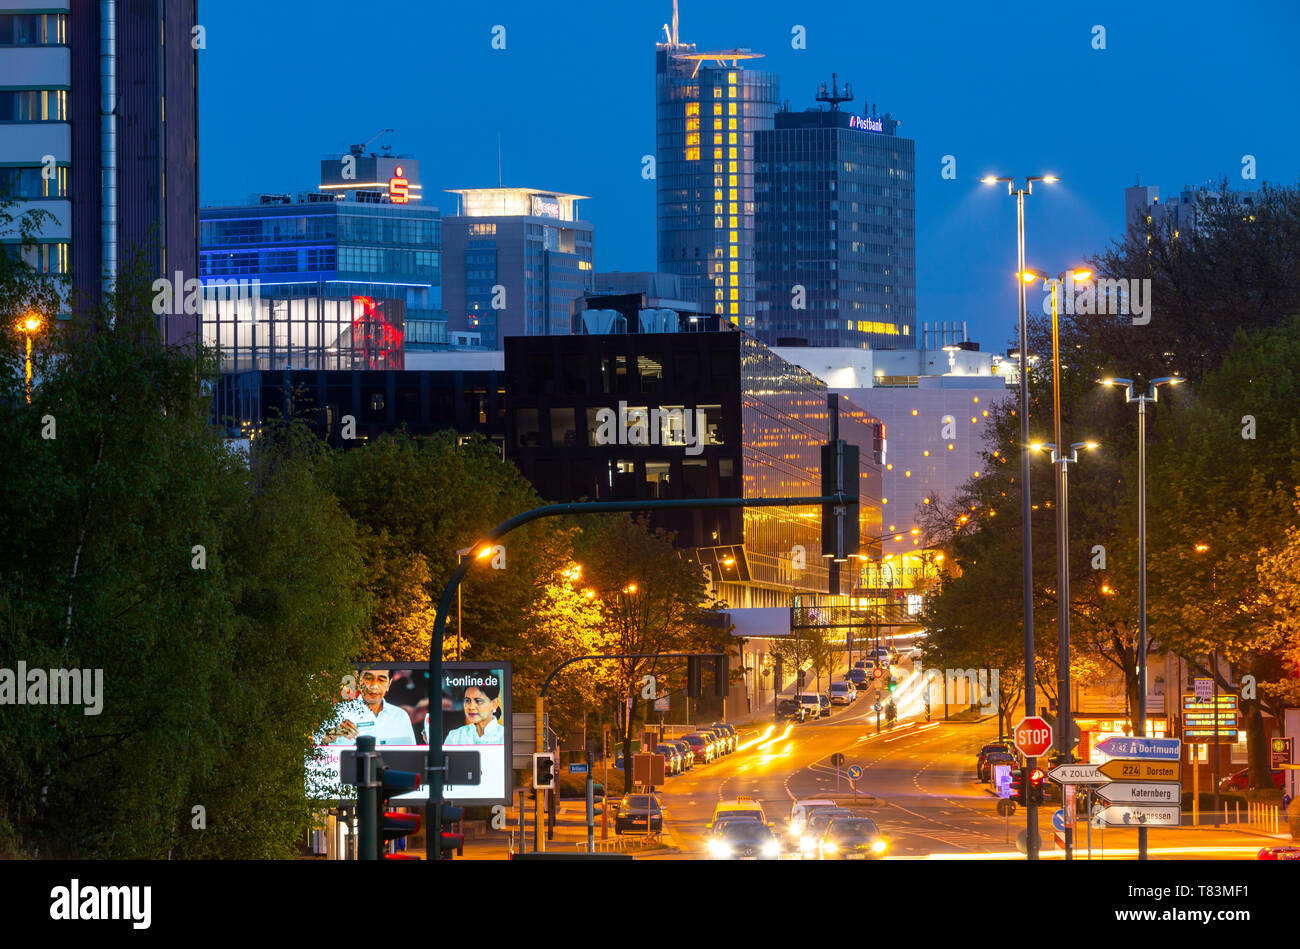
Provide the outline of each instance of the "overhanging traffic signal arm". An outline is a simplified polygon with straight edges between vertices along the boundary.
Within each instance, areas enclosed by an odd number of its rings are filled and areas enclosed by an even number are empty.
[[[534,753],[533,757],[534,773],[534,781],[533,785],[535,789],[552,789],[556,786],[555,759],[553,753]]]
[[[822,509],[821,543],[823,556],[842,563],[859,553],[860,536],[859,527],[859,447],[841,440],[821,446],[821,496],[845,495],[843,503],[824,503]]]

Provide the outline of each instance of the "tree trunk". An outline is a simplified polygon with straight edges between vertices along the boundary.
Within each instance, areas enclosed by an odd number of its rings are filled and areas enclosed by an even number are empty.
[[[1273,790],[1274,786],[1266,731],[1259,702],[1253,701],[1242,701],[1243,710],[1246,720],[1247,744],[1247,754],[1249,769],[1249,787]]]

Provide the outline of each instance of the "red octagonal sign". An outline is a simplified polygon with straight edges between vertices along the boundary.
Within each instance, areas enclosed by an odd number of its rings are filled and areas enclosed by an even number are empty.
[[[1039,716],[1029,716],[1022,719],[1015,727],[1013,734],[1016,747],[1025,757],[1038,757],[1046,754],[1053,744],[1053,731],[1051,725]]]

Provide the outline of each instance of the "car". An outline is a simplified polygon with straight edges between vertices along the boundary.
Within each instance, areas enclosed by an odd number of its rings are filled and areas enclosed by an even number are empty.
[[[866,688],[870,680],[869,674],[865,669],[859,668],[855,668],[848,671],[846,675],[846,679],[854,684],[856,688],[861,689]]]
[[[799,838],[799,848],[805,859],[815,859],[819,856],[821,837],[832,820],[842,817],[846,818],[854,816],[851,811],[840,806],[825,808],[819,808],[809,815]]]
[[[886,666],[890,664],[891,660],[891,653],[889,648],[885,646],[875,647],[874,653],[879,663]]]
[[[717,734],[724,747],[724,753],[729,754],[735,751],[738,744],[735,729],[724,723],[715,722],[710,726],[710,730]]]
[[[820,838],[818,847],[820,859],[882,859],[888,848],[888,844],[876,823],[869,818],[850,816],[834,818],[829,822]]]
[[[831,702],[829,696],[825,694],[818,694],[817,697],[819,704],[821,718],[831,714]]]
[[[984,758],[990,753],[995,752],[1011,753],[1012,745],[1008,742],[995,742],[984,745],[977,754],[977,759],[975,767],[977,778],[980,780],[987,780],[983,775]]]
[[[856,698],[856,690],[850,682],[844,681],[830,683],[830,701],[832,705],[851,705]]]
[[[711,727],[698,730],[714,745],[714,753],[715,759],[729,753],[729,745],[727,737],[721,730],[715,727]]]
[[[651,833],[661,833],[663,829],[663,808],[657,796],[652,794],[627,794],[616,804],[615,833],[620,834],[636,832]]]
[[[1249,767],[1224,778],[1220,781],[1219,788],[1220,792],[1236,790],[1243,791],[1248,789],[1250,784],[1250,776]],[[1285,786],[1285,773],[1281,770],[1273,770],[1272,775],[1274,787],[1280,789]]]
[[[695,764],[709,764],[714,758],[713,746],[704,735],[697,733],[692,733],[683,737],[692,750]]]
[[[978,777],[980,781],[987,783],[991,781],[994,765],[1005,764],[1014,770],[1019,766],[1014,756],[1005,752],[993,751],[985,755],[979,767]]]
[[[780,845],[770,826],[760,820],[742,819],[725,820],[708,841],[709,855],[716,859],[780,859]]]
[[[820,717],[820,701],[817,693],[808,692],[798,693],[797,698],[801,705],[807,709],[809,717],[814,719]]]
[[[716,727],[722,728],[730,736],[731,750],[736,751],[739,745],[739,734],[735,726],[725,722],[714,723]]]
[[[679,767],[681,771],[690,770],[694,765],[694,754],[690,745],[682,739],[672,739],[667,742],[679,751],[680,763]]]
[[[682,765],[681,754],[679,750],[675,745],[662,744],[655,747],[655,753],[665,757],[665,770],[667,775],[675,775],[681,772]]]
[[[734,818],[738,817],[751,818],[760,822],[766,826],[767,820],[762,804],[750,796],[738,796],[733,802],[719,802],[715,807],[713,818],[708,826],[711,830],[720,818]]]
[[[804,799],[793,802],[789,822],[789,835],[797,842],[803,834],[807,820],[811,815],[819,810],[834,809],[841,809],[837,803],[828,799]]]
[[[785,716],[796,717],[796,713],[802,711],[803,707],[798,698],[782,698],[777,701],[776,708],[777,714]]]
[[[1285,845],[1264,847],[1257,853],[1256,860],[1295,860],[1300,861],[1300,847]]]
[[[859,660],[854,663],[854,669],[864,670],[868,667],[864,660]]]

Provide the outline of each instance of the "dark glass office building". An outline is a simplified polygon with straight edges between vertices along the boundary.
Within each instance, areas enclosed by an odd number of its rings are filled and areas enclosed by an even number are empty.
[[[895,349],[916,347],[914,142],[897,135],[898,122],[889,115],[871,115],[834,110],[781,111],[776,114],[773,128],[755,134],[756,320],[754,335],[769,345]]]
[[[820,494],[820,446],[829,439],[832,401],[822,381],[776,356],[749,335],[729,328],[713,332],[667,332],[507,339],[505,353],[510,399],[506,436],[507,454],[548,500],[806,496]],[[657,512],[655,526],[675,532],[678,547],[709,568],[717,592],[733,607],[788,606],[791,592],[828,592],[828,562],[822,558],[819,510],[775,508]],[[860,444],[861,531],[864,538],[880,535],[881,429],[866,413],[842,398],[837,403],[840,437]],[[849,592],[849,571],[844,571],[837,592]]]

